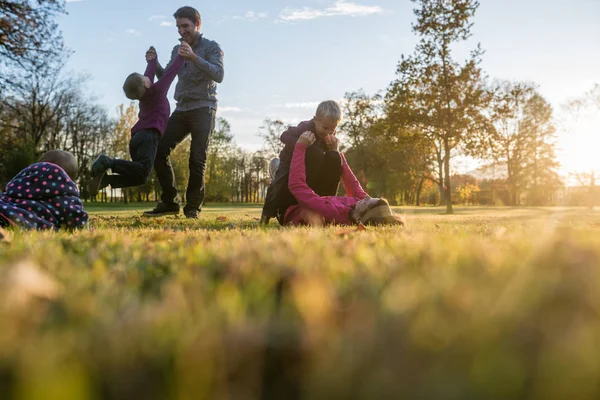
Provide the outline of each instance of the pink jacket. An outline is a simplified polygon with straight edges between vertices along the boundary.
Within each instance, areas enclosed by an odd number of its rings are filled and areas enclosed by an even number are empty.
[[[290,191],[299,203],[287,209],[284,219],[285,224],[296,225],[304,225],[316,223],[352,225],[349,215],[350,210],[357,202],[365,197],[366,193],[348,165],[344,156],[340,153],[342,160],[342,181],[346,191],[346,196],[319,196],[306,184],[305,154],[308,146],[298,142],[295,147],[291,163],[288,185]]]

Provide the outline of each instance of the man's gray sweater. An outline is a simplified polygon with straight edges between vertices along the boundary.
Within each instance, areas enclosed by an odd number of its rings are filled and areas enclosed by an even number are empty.
[[[216,85],[222,82],[224,76],[223,59],[223,52],[217,42],[204,38],[200,33],[197,39],[191,47],[198,58],[193,61],[185,60],[184,64],[180,69],[178,75],[178,82],[175,89],[174,97],[177,102],[175,111],[187,111],[205,107],[217,108]],[[159,63],[156,72],[157,77],[160,78],[165,70],[169,67],[177,55],[179,44],[173,48],[170,60],[166,68],[162,68]]]

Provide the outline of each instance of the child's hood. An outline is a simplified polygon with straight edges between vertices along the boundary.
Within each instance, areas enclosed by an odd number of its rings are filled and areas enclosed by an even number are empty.
[[[69,177],[65,171],[59,166],[51,163],[43,162],[39,162],[26,167],[9,182],[6,187],[5,194],[12,198],[25,200],[30,199],[42,200],[52,198],[58,196],[68,196],[79,197],[79,191],[75,183]]]
[[[49,163],[37,163],[27,167],[8,183],[5,193],[0,193],[0,213],[15,225],[29,229],[59,229],[63,227],[69,229],[82,227],[87,223],[88,215],[83,209],[83,205],[79,197],[79,192],[77,187],[62,168],[57,165]]]
[[[313,119],[310,120],[301,122],[301,123],[294,127],[290,127],[285,131],[281,134],[280,139],[284,144],[293,146],[301,135],[303,133],[306,131],[310,131],[316,134],[316,130]]]

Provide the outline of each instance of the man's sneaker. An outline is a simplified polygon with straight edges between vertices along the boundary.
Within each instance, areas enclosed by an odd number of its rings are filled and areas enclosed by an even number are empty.
[[[269,172],[271,180],[272,181],[274,180],[275,176],[280,164],[280,159],[278,158],[274,158],[270,161],[269,168]]]
[[[186,218],[193,219],[198,219],[199,217],[200,212],[197,210],[186,210],[184,207],[184,214]]]
[[[142,214],[145,216],[152,217],[168,215],[175,215],[179,214],[180,210],[179,204],[167,204],[163,202],[159,202],[153,210],[147,211]]]
[[[103,154],[96,158],[96,160],[92,163],[91,170],[91,175],[94,177],[104,174],[107,170],[111,168],[111,163],[112,159],[107,156]]]

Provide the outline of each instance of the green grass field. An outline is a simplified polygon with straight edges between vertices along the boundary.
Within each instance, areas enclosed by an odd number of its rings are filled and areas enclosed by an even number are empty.
[[[500,208],[458,207],[455,215],[444,215],[442,208],[397,208],[407,219],[406,228],[282,228],[274,221],[266,228],[259,228],[260,205],[240,206],[207,205],[197,222],[175,217],[145,218],[140,215],[153,204],[86,205],[91,215],[89,228],[75,233],[12,232],[9,241],[0,242],[0,393],[16,399],[565,399],[598,399],[600,390],[600,212],[568,208]]]

